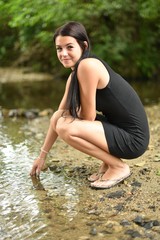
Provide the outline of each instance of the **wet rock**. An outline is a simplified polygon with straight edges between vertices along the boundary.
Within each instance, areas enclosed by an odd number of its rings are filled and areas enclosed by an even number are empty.
[[[137,216],[133,221],[134,222],[138,225],[141,226],[145,225],[144,224],[143,218],[141,216]]]
[[[160,221],[156,220],[153,221],[153,226],[160,226]]]
[[[128,226],[132,224],[127,220],[123,219],[125,220],[123,220],[119,223],[123,226]]]
[[[24,117],[26,117],[28,119],[33,119],[37,117],[38,117],[39,111],[38,109],[32,109],[24,112]]]
[[[141,235],[138,231],[130,229],[129,229],[124,233],[127,235],[129,235],[133,238],[140,238],[141,236]]]
[[[56,171],[57,167],[56,165],[50,165],[49,168],[51,171]]]
[[[123,210],[124,208],[124,204],[120,203],[118,205],[113,208],[118,211],[118,212]]]
[[[53,114],[53,110],[51,109],[45,109],[41,111],[38,109],[30,109],[26,110],[26,109],[19,108],[17,109],[1,109],[0,114],[5,117],[11,117],[9,118],[18,117],[24,117],[28,119],[33,119],[39,117],[49,116],[49,115]]]
[[[125,191],[124,190],[120,190],[120,191],[113,192],[106,195],[108,198],[114,198],[112,199],[124,197],[125,193]]]
[[[11,109],[10,111],[9,109],[8,117],[12,118],[13,117],[18,117],[18,110],[16,109]]]
[[[89,234],[93,236],[97,235],[97,230],[94,226],[93,229],[92,227]]]
[[[51,109],[44,109],[44,110],[39,112],[39,116],[42,117],[49,116],[49,115],[53,114],[53,110]]]
[[[142,218],[144,217],[138,216],[132,221],[134,222],[138,225],[145,228],[146,229],[150,229],[154,226],[160,226],[160,222],[157,220],[149,220]]]
[[[140,182],[136,181],[135,180],[132,184],[131,182],[131,186],[140,187],[141,187],[142,184]]]

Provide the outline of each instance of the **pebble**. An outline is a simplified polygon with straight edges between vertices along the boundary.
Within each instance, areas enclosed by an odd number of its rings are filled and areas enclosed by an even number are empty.
[[[53,114],[53,110],[51,109],[45,109],[41,111],[38,109],[21,109],[23,108],[15,109],[2,109],[1,107],[0,113],[1,119],[2,117],[17,118],[24,118],[22,117],[29,119],[34,119],[38,117],[43,117],[48,116],[52,114]]]
[[[97,230],[94,226],[94,228],[91,228],[90,233],[90,235],[94,236],[97,235]]]
[[[112,199],[124,197],[125,193],[125,191],[123,190],[119,190],[121,191],[112,192],[106,195],[108,198],[112,198]]]
[[[142,184],[140,182],[136,181],[135,180],[132,184],[131,182],[131,186],[140,187],[141,187]]]
[[[160,226],[160,222],[157,220],[149,220],[142,218],[144,217],[138,216],[132,221],[134,222],[138,225],[146,229],[150,229],[154,226]]]
[[[133,238],[141,237],[141,235],[138,231],[130,229],[129,229],[124,233],[127,235],[129,235]]]

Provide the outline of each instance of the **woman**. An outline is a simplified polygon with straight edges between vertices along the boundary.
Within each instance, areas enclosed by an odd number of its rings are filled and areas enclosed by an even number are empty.
[[[91,183],[91,187],[96,188],[109,188],[117,184],[131,175],[130,170],[128,165],[120,159],[132,159],[141,156],[147,148],[149,140],[149,131],[147,119],[142,103],[134,90],[124,79],[110,68],[108,64],[94,56],[90,56],[90,43],[85,29],[82,24],[75,22],[69,22],[56,30],[54,37],[54,41],[56,46],[58,59],[65,68],[71,68],[72,71],[67,81],[65,92],[58,109],[53,115],[50,121],[50,126],[39,156],[34,162],[30,175],[39,175],[45,161],[47,154],[56,140],[58,136],[68,144],[82,152],[101,160],[102,164],[99,169],[98,173],[93,174],[88,178]]]

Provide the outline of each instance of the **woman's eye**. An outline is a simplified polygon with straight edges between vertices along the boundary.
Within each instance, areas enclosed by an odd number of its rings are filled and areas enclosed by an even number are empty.
[[[74,47],[72,46],[68,46],[68,49],[72,49]]]
[[[61,51],[61,48],[59,47],[55,49],[58,51]]]

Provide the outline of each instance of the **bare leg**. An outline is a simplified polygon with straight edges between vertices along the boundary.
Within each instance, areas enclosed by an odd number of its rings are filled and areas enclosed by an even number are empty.
[[[103,180],[107,180],[108,179],[112,180],[121,178],[130,172],[129,169],[128,165],[126,164],[120,159],[110,154],[109,151],[104,132],[101,122],[97,121],[91,121],[81,120],[75,119],[73,122],[72,118],[68,117],[66,118],[60,118],[57,122],[56,130],[58,135],[66,142],[70,145],[78,150],[103,161],[108,167],[108,169],[103,176]]]

